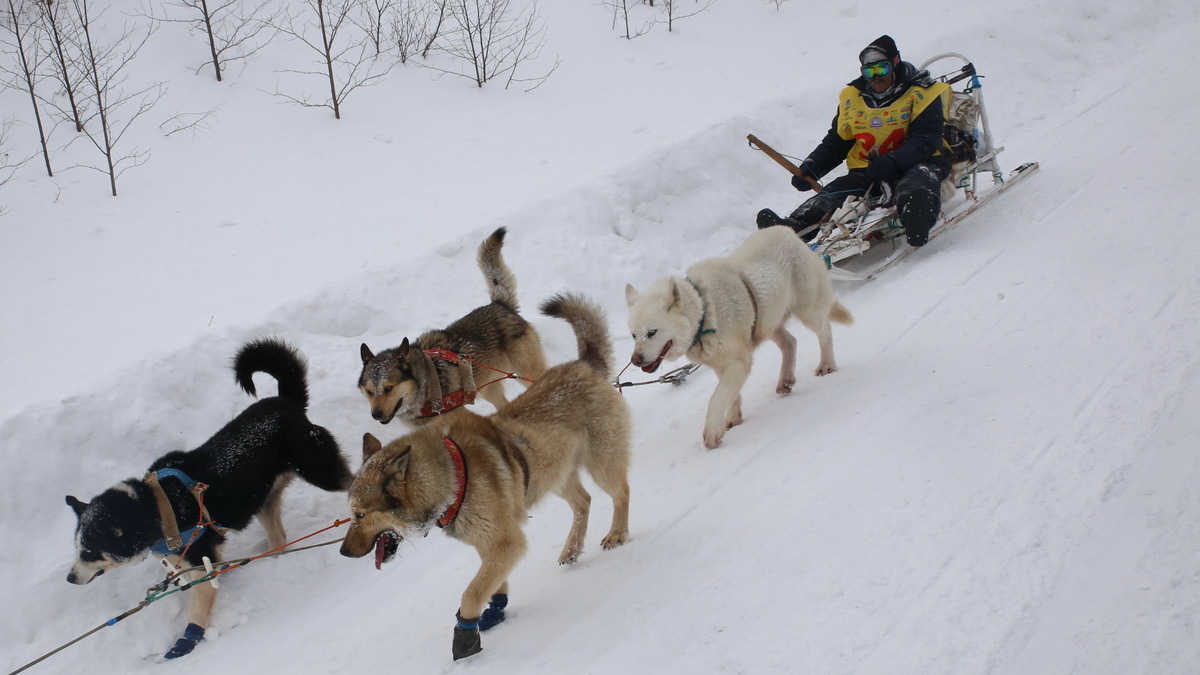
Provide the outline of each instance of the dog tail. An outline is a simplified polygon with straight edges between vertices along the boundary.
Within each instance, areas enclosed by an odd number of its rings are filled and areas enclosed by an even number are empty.
[[[830,310],[829,319],[833,322],[843,325],[851,325],[855,322],[853,316],[847,308],[836,300]]]
[[[306,409],[308,404],[307,365],[302,356],[292,347],[279,338],[262,338],[246,343],[235,356],[233,366],[236,380],[243,390],[253,396],[257,395],[252,375],[257,372],[265,372],[277,380],[279,397],[293,401]]]
[[[563,319],[571,325],[576,335],[579,353],[579,359],[587,363],[607,377],[612,371],[614,362],[611,341],[608,330],[606,317],[599,305],[582,295],[573,293],[560,293],[543,302],[539,309],[545,315]]]
[[[484,276],[491,301],[503,304],[515,312],[519,311],[516,289],[516,279],[501,255],[501,250],[506,234],[506,228],[500,227],[480,245],[477,256],[477,262]]]

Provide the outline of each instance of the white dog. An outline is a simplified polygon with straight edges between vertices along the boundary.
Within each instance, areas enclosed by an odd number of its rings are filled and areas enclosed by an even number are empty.
[[[821,259],[787,226],[776,226],[754,232],[729,257],[708,259],[689,266],[686,278],[672,276],[661,279],[643,293],[627,284],[626,297],[630,310],[629,325],[635,343],[631,363],[649,374],[656,371],[664,360],[673,361],[684,355],[690,361],[711,367],[720,379],[709,403],[703,436],[706,448],[718,447],[728,429],[742,422],[741,389],[750,372],[753,350],[765,339],[775,342],[783,354],[777,393],[788,394],[795,383],[796,340],[784,324],[793,316],[819,337],[820,361],[815,374],[819,376],[836,371],[830,321],[848,325],[854,322],[851,313],[835,298],[831,279]]]

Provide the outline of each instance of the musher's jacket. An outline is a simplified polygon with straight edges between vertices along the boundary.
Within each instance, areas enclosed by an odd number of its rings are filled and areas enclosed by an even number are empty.
[[[862,77],[851,82],[840,93],[838,110],[825,137],[803,163],[804,169],[819,179],[845,161],[850,170],[868,167],[868,155],[886,156],[886,160],[894,164],[894,171],[887,172],[898,178],[913,166],[943,152],[943,134],[951,93],[950,87],[944,83],[932,81],[927,71],[918,71],[909,63],[903,61],[896,70],[896,76],[903,84],[884,100],[876,101],[863,93],[869,86]]]

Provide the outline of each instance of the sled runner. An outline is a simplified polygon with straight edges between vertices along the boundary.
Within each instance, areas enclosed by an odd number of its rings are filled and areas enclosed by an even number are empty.
[[[929,236],[930,241],[951,230],[967,217],[1038,169],[1036,161],[1022,164],[1005,176],[996,159],[1004,149],[993,142],[983,98],[980,78],[973,64],[962,55],[950,52],[934,56],[920,65],[920,69],[933,71],[930,66],[950,59],[963,65],[935,78],[952,88],[946,136],[952,151],[953,167],[950,178],[943,185],[942,211]],[[867,281],[897,263],[916,249],[906,244],[890,190],[873,190],[866,197],[851,197],[826,220],[822,222],[810,243],[812,249],[823,257],[835,280]],[[752,146],[762,150],[795,175],[801,175],[798,167],[751,135],[749,139]]]

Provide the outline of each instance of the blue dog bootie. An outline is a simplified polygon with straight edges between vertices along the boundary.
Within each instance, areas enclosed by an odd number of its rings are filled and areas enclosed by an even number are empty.
[[[191,653],[199,642],[203,641],[204,637],[205,629],[194,623],[189,623],[185,629],[183,636],[179,638],[173,647],[165,654],[164,658],[169,659],[174,659]]]
[[[505,620],[505,609],[508,603],[508,595],[497,593],[492,596],[489,603],[489,607],[484,610],[479,620],[479,630],[486,631],[494,627]]]

